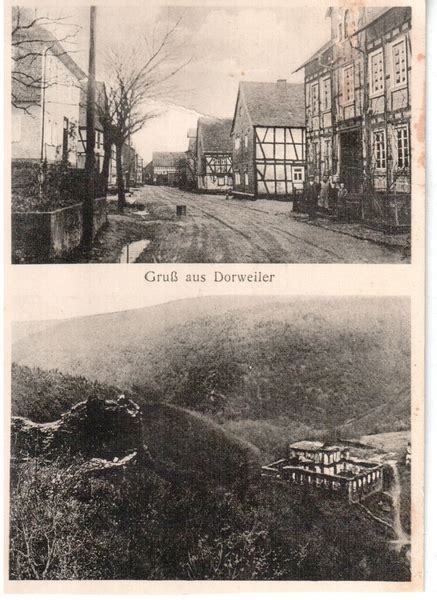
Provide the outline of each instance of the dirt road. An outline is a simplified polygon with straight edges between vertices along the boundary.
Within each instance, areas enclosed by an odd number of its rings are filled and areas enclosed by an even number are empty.
[[[136,262],[191,263],[398,263],[404,261],[400,250],[314,226],[295,218],[290,211],[290,204],[267,200],[256,201],[231,199],[226,200],[225,196],[195,194],[168,187],[147,186],[135,192],[133,198],[135,202],[144,205],[145,210],[137,212],[128,207],[125,216],[111,215],[109,232],[103,234],[98,243],[98,250],[91,259],[100,262],[114,262],[121,253],[121,248],[116,245],[143,239],[149,242],[147,248],[136,257]],[[183,217],[176,217],[176,205],[187,205],[187,214]]]

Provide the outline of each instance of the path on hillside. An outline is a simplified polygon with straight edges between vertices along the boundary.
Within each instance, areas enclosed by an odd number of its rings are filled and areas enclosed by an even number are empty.
[[[110,228],[99,237],[96,250],[90,260],[94,262],[115,262],[120,259],[122,244],[142,239],[150,241],[147,247],[137,258],[135,262],[189,263],[398,263],[404,261],[400,250],[310,225],[294,218],[289,203],[265,200],[252,201],[248,200],[226,199],[224,195],[201,195],[168,187],[146,186],[136,191],[131,200],[144,205],[145,210],[137,212],[130,207],[126,211],[124,216],[110,214]],[[176,205],[187,205],[186,217],[177,218]]]

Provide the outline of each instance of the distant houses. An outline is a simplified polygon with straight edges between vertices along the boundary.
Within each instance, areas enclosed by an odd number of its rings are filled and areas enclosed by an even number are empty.
[[[203,117],[198,120],[196,143],[196,160],[197,190],[204,192],[222,192],[231,187],[233,183],[232,162],[232,144],[231,133],[232,121],[229,119],[216,119]]]
[[[152,160],[153,166],[153,183],[160,185],[176,186],[180,184],[181,180],[185,178],[187,156],[185,152],[153,152],[153,156]]]
[[[275,83],[257,82],[241,82],[239,89],[231,131],[233,150],[234,195],[254,198],[263,197],[284,198],[302,190],[305,178],[305,105],[304,86],[300,84],[292,84],[284,80],[279,80]]]

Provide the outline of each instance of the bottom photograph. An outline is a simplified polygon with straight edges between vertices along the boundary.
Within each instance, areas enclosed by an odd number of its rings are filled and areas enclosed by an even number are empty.
[[[15,322],[13,326],[12,365],[9,545],[9,580],[220,580],[367,581],[405,582],[411,580],[411,461],[410,302],[404,297],[219,296],[179,300],[136,309],[55,320]]]

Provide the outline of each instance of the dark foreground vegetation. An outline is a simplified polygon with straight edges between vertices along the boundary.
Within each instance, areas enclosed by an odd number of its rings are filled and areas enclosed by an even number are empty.
[[[12,579],[158,579],[371,580],[406,581],[410,578],[408,563],[390,544],[391,534],[358,508],[333,499],[320,502],[310,494],[292,490],[278,482],[253,478],[244,494],[226,481],[214,481],[205,475],[203,485],[167,480],[152,469],[136,466],[105,471],[85,471],[83,466],[89,458],[78,450],[74,455],[61,452],[26,458],[13,456],[11,474],[10,575]],[[180,423],[169,422],[168,412],[152,414],[143,402],[142,409],[146,435],[150,437],[150,447],[176,468],[192,463],[201,471],[203,464],[224,461],[239,479],[242,473],[233,467],[232,459],[240,449],[224,437],[222,446],[233,450],[229,454],[216,448],[221,433],[204,417],[183,413]],[[89,382],[84,378],[13,366],[13,413],[42,423],[58,418],[72,406],[90,396],[113,399],[121,392],[117,388]],[[211,451],[206,453],[209,438]],[[202,436],[196,427],[202,425]],[[170,426],[174,435],[167,435]]]

